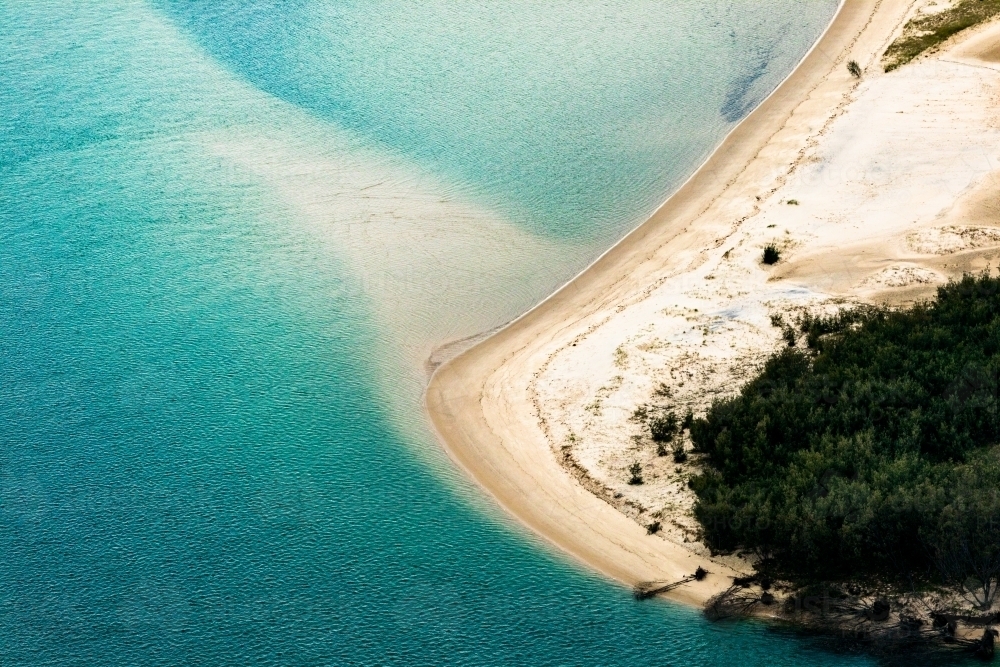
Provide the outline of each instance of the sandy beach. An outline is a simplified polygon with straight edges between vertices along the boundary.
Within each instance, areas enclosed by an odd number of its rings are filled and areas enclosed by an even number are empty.
[[[425,395],[430,418],[448,454],[513,516],[564,552],[624,584],[679,581],[701,566],[711,574],[670,591],[670,598],[698,605],[725,588],[748,566],[737,558],[713,559],[698,541],[686,479],[693,468],[658,454],[634,412],[641,406],[703,413],[713,399],[734,393],[770,353],[784,344],[776,320],[859,302],[905,302],[924,297],[947,278],[983,268],[1000,256],[1000,191],[996,186],[1000,168],[1000,27],[995,23],[962,33],[940,49],[886,75],[880,63],[882,54],[914,11],[935,11],[930,3],[901,0],[846,0],[822,38],[785,82],[726,138],[705,164],[655,214],[554,295],[494,335],[437,368]],[[781,249],[781,260],[771,267],[760,264],[761,250],[769,243]],[[646,483],[630,486],[626,469],[638,461]],[[859,79],[847,73],[846,62],[856,60],[864,71]],[[646,528],[654,521],[664,526],[653,535]]]

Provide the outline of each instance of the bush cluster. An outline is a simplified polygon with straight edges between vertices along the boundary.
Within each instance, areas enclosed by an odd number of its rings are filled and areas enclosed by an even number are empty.
[[[663,443],[671,442],[677,434],[679,430],[679,421],[675,413],[671,412],[667,412],[656,417],[650,421],[650,430],[651,436],[654,442]]]
[[[767,265],[772,265],[778,262],[780,258],[780,252],[775,244],[769,244],[763,249],[762,262]]]
[[[902,34],[889,46],[883,57],[884,68],[887,73],[910,61],[925,51],[939,45],[960,31],[989,20],[1000,13],[1000,0],[960,0],[955,5],[938,12],[928,13],[920,12],[907,23]]]
[[[992,600],[992,583],[1000,574],[1000,379],[1000,279],[973,275],[939,288],[936,300],[900,310],[872,307],[849,310],[837,316],[804,320],[800,327],[806,337],[807,349],[786,348],[769,359],[762,372],[733,398],[715,403],[705,417],[692,423],[691,434],[695,449],[706,455],[706,471],[691,481],[697,496],[695,512],[710,547],[718,551],[754,550],[787,575],[831,579],[867,576],[927,579],[962,584],[985,606]]]

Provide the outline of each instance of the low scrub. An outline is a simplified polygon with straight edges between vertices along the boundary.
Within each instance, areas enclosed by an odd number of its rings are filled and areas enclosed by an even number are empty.
[[[661,443],[670,443],[678,433],[680,429],[680,423],[677,416],[674,412],[668,412],[652,419],[649,424],[651,436],[654,442]]]
[[[934,14],[919,14],[908,22],[900,36],[888,48],[883,57],[884,71],[889,72],[909,62],[922,53],[940,44],[961,31],[1000,15],[1000,0],[961,0],[953,7]]]
[[[640,463],[634,462],[629,466],[628,470],[630,477],[627,484],[634,485],[641,485],[645,482],[642,477],[642,467]]]
[[[770,358],[761,372],[733,398],[715,403],[704,418],[695,420],[690,430],[695,449],[705,455],[706,470],[691,481],[697,497],[695,512],[710,547],[717,551],[745,550],[756,553],[785,577],[851,580],[856,577],[949,584],[962,591],[971,603],[985,610],[993,604],[1000,572],[1000,341],[1000,280],[984,275],[967,277],[939,288],[936,300],[906,309],[860,308],[827,318],[806,319],[799,324],[807,342],[806,348],[785,348]]]
[[[769,244],[763,249],[762,262],[767,265],[772,265],[778,262],[780,258],[780,252],[775,244]]]

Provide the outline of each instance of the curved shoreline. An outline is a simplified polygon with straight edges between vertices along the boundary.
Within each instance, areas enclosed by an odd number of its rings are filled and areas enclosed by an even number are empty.
[[[670,598],[698,605],[729,586],[733,569],[698,555],[679,544],[648,535],[640,525],[582,487],[556,460],[541,427],[530,396],[530,379],[560,345],[566,345],[590,317],[598,325],[602,310],[647,289],[663,276],[665,266],[675,275],[698,263],[729,231],[733,223],[713,219],[692,224],[749,172],[768,174],[792,161],[801,147],[776,138],[794,115],[799,123],[822,125],[838,102],[824,99],[803,110],[821,85],[832,81],[840,87],[839,101],[852,85],[840,71],[862,36],[876,52],[893,32],[910,4],[907,0],[844,0],[824,34],[786,80],[726,137],[701,167],[648,219],[562,288],[500,331],[439,367],[430,380],[425,399],[431,422],[448,454],[514,517],[562,551],[628,586],[644,581],[677,581],[701,566],[713,573],[703,581],[690,583],[669,593]]]

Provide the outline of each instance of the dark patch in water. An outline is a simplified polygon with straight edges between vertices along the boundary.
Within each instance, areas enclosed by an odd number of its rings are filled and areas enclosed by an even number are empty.
[[[749,71],[735,80],[726,95],[720,113],[727,122],[737,122],[748,114],[769,94],[771,90],[762,90],[756,85],[764,76],[767,72],[773,55],[773,49],[766,49],[758,54],[755,64],[751,65]]]

